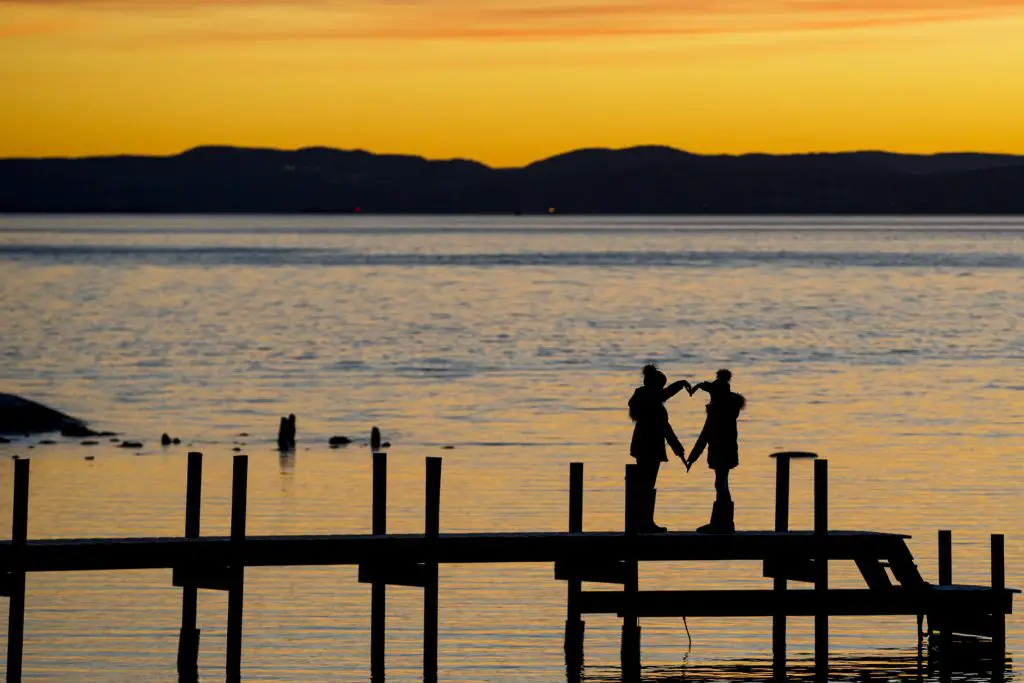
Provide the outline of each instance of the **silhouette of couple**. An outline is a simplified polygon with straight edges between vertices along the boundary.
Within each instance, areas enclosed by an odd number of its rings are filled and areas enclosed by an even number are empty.
[[[737,418],[745,403],[744,397],[731,391],[731,372],[725,369],[719,370],[714,381],[692,385],[684,380],[667,385],[667,377],[654,364],[643,367],[643,386],[636,389],[629,402],[629,414],[635,425],[629,454],[637,461],[637,474],[634,491],[639,500],[635,507],[637,518],[634,522],[639,532],[654,533],[666,532],[666,528],[655,524],[656,481],[661,462],[667,462],[666,442],[685,465],[688,472],[707,447],[709,468],[715,472],[716,499],[714,503],[710,523],[699,528],[700,533],[731,533],[735,531],[733,503],[728,484],[729,472],[738,466]],[[685,388],[691,397],[701,389],[710,395],[705,424],[687,460],[685,450],[671,427],[664,403]]]

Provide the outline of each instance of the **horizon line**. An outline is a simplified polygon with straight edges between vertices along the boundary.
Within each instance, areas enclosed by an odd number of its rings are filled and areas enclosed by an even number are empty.
[[[624,152],[640,150],[659,150],[697,157],[714,158],[776,157],[843,156],[874,154],[902,157],[933,158],[947,156],[977,156],[1000,157],[1024,160],[1024,153],[965,150],[954,150],[931,152],[900,152],[876,149],[823,150],[799,152],[772,152],[754,151],[735,153],[709,153],[693,152],[669,145],[641,144],[622,147],[580,147],[542,157],[520,165],[494,165],[467,157],[430,157],[419,154],[395,152],[376,152],[361,148],[349,148],[314,145],[291,148],[267,146],[254,146],[223,144],[199,144],[177,152],[163,153],[109,153],[74,155],[0,156],[0,162],[21,161],[80,161],[114,159],[172,159],[196,152],[208,150],[269,152],[287,154],[315,151],[322,151],[383,157],[415,158],[429,162],[444,163],[459,162],[476,164],[492,170],[515,170],[578,153],[593,152]]]

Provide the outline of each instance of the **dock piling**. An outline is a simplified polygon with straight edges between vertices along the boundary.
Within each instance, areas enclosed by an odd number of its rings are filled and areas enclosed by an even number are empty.
[[[226,662],[226,679],[228,683],[240,683],[241,677],[244,570],[245,565],[243,556],[246,528],[247,478],[248,456],[239,455],[234,457],[233,466],[231,518],[231,529],[230,536],[232,559],[230,570],[230,584],[228,600],[228,612]]]
[[[580,596],[582,589],[582,581],[578,578],[570,578],[567,582],[567,616],[565,626],[564,648],[567,666],[570,671],[577,671],[582,665],[585,627],[580,608]],[[569,533],[583,533],[583,463],[570,463],[569,510],[568,529]]]
[[[816,678],[820,681],[828,681],[829,618],[828,577],[828,460],[820,459],[814,462],[814,528],[816,555],[814,562],[816,603],[815,624],[815,660]]]
[[[991,537],[991,581],[992,589],[1001,602],[1005,591],[1004,536],[994,533]],[[1001,675],[1005,662],[1006,638],[1006,627],[1004,610],[995,610],[992,616],[992,643],[993,651],[992,658],[994,671],[998,671]]]
[[[428,548],[427,556],[424,565],[424,626],[423,679],[425,683],[436,683],[438,668],[438,574],[437,543],[439,535],[442,458],[429,456],[426,460],[426,475],[425,538]]]
[[[620,656],[623,681],[635,681],[639,679],[641,664],[641,632],[637,610],[639,588],[638,581],[638,561],[634,552],[623,560],[624,577],[622,615],[623,619]],[[637,464],[626,465],[625,484],[625,534],[635,541],[638,530],[638,513],[639,497],[637,493]]]
[[[12,521],[12,568],[8,583],[10,597],[7,654],[7,670],[6,679],[8,683],[20,683],[22,677],[26,575],[24,565],[24,553],[27,542],[30,460],[20,459],[15,462]]]
[[[385,640],[386,582],[377,579],[371,586],[371,681],[376,683],[385,681]],[[387,491],[387,452],[374,452],[372,458],[373,467],[372,494],[372,535],[386,535]]]
[[[775,575],[773,582],[773,587],[780,610],[773,616],[772,650],[773,654],[773,673],[776,681],[784,680],[786,676],[787,622],[785,611],[781,606],[785,604],[785,593],[787,589],[787,578],[783,575]],[[776,458],[776,487],[775,532],[787,532],[789,524],[790,474],[790,458],[788,454],[779,454]]]
[[[178,680],[182,682],[198,681],[198,658],[200,639],[200,631],[197,627],[197,615],[198,587],[193,583],[182,588],[182,614],[177,660]],[[199,452],[189,452],[188,459],[185,522],[185,538],[190,539],[198,538],[200,533],[202,466],[203,455]]]
[[[943,586],[952,585],[953,578],[952,557],[952,530],[939,530],[938,535],[938,585]],[[949,628],[949,619],[943,615],[939,637],[940,651],[944,662],[948,662],[948,656],[952,643],[952,633]]]

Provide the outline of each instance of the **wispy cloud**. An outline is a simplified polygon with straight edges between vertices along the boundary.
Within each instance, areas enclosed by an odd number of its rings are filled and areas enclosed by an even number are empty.
[[[187,33],[177,33],[181,27],[167,29],[182,40],[286,40],[297,39],[362,41],[461,40],[544,41],[633,36],[654,36],[844,30],[954,21],[1024,14],[1024,0],[634,0],[374,0],[0,0],[0,7],[48,8],[51,16],[66,11],[104,11],[140,17],[173,11],[193,17]],[[44,23],[5,27],[0,19],[0,37],[50,30]],[[254,13],[272,9],[280,20],[272,24],[254,19]]]

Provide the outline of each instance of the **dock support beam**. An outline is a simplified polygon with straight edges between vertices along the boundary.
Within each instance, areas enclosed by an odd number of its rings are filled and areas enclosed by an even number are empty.
[[[992,655],[993,673],[999,677],[995,680],[1002,680],[1005,663],[1006,637],[1006,621],[1003,609],[998,609],[992,615],[992,643],[993,651]],[[994,533],[991,537],[991,583],[993,591],[1001,600],[1005,592],[1004,535]]]
[[[385,679],[385,640],[386,584],[383,580],[373,581],[371,588],[371,682],[382,683]],[[387,489],[387,453],[375,452],[373,456],[372,505],[372,535],[386,535]]]
[[[231,533],[230,537],[233,563],[230,568],[230,586],[229,590],[226,659],[226,683],[240,683],[241,679],[242,632],[243,618],[244,560],[243,556],[246,528],[247,478],[248,455],[239,455],[234,457],[233,467],[231,521]]]
[[[423,677],[424,683],[436,683],[438,670],[438,567],[436,545],[439,535],[442,458],[428,457],[426,461],[426,485],[425,534],[428,550],[424,568],[424,632]]]
[[[182,615],[178,649],[177,664],[178,675],[180,683],[190,683],[198,680],[198,658],[200,639],[200,631],[197,627],[197,613],[198,591],[196,584],[183,586],[182,595]],[[202,468],[203,455],[199,452],[189,452],[188,459],[185,524],[185,538],[194,539],[200,536]]]
[[[828,575],[828,461],[820,458],[814,462],[814,532],[816,543],[816,555],[814,564],[815,576],[815,587],[817,610],[815,616],[815,662],[816,680],[823,682],[828,680],[829,632]]]
[[[10,598],[7,652],[7,683],[20,683],[22,678],[26,575],[24,569],[24,553],[27,542],[29,487],[30,460],[20,459],[15,462],[15,472],[12,519],[12,569],[9,579]]]
[[[623,681],[639,681],[641,665],[641,630],[637,613],[638,587],[638,562],[634,553],[624,559],[623,620],[620,657]],[[639,502],[636,490],[637,482],[637,464],[626,465],[625,488],[625,534],[635,540],[638,519],[637,508]]]
[[[572,678],[579,680],[583,661],[583,650],[585,627],[580,608],[580,597],[582,589],[582,581],[577,578],[570,578],[567,582],[567,616],[565,626],[564,648],[567,670]],[[568,532],[573,533],[583,533],[583,463],[570,463],[569,509]]]

